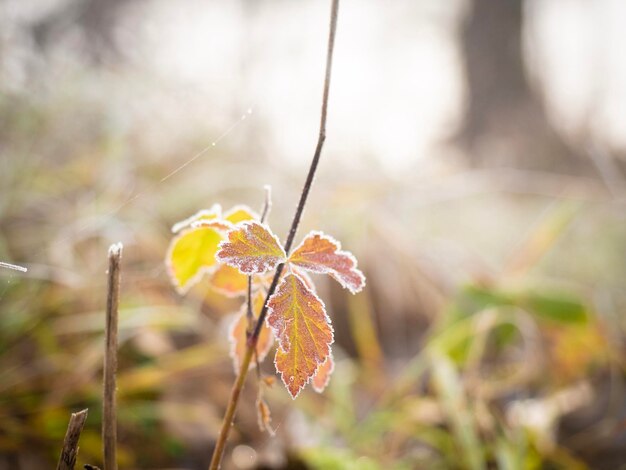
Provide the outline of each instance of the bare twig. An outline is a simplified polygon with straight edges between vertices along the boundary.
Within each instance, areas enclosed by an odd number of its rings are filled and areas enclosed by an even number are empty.
[[[299,225],[315,175],[326,136],[326,124],[332,64],[337,22],[339,0],[332,0],[325,75],[320,124],[317,144],[309,170],[284,248],[287,253],[289,253]],[[217,470],[220,466],[225,446],[235,413],[239,399],[258,340],[267,312],[267,300],[274,293],[285,264],[279,264],[277,268],[268,292],[262,309],[253,332],[248,338],[246,352],[242,361],[238,375],[232,389],[231,394],[209,469]]]
[[[103,421],[102,432],[104,452],[104,458],[103,462],[104,470],[117,470],[116,450],[117,436],[116,405],[116,383],[117,361],[118,329],[118,314],[120,279],[120,264],[123,246],[119,243],[112,245],[109,249],[108,290],[107,299],[105,341],[104,374],[103,411]]]
[[[263,204],[262,214],[260,218],[260,222],[263,223],[266,221],[267,217],[268,216],[271,209],[272,204],[271,197],[271,186],[269,185],[265,185],[264,187],[265,195],[264,206]]]
[[[79,448],[78,444],[81,433],[89,411],[85,409],[76,413],[72,413],[65,436],[62,450],[59,461],[57,466],[57,470],[74,470],[74,469]]]
[[[248,338],[252,334],[253,328],[254,317],[253,313],[252,298],[252,275],[249,275],[247,281],[247,306],[246,313],[247,325],[246,332]]]

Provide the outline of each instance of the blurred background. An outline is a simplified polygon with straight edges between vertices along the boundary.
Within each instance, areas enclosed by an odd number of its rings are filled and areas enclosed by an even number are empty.
[[[623,44],[626,4],[620,0],[393,0],[341,0],[326,145],[299,235],[316,228],[334,236],[356,255],[369,281],[365,291],[354,297],[322,278],[316,280],[335,327],[337,369],[324,395],[306,389],[294,402],[279,383],[267,393],[275,436],[260,431],[256,423],[254,375],[249,378],[227,450],[225,469],[613,469],[626,468],[625,314],[626,310],[626,57]],[[182,297],[170,285],[163,263],[173,224],[212,204],[262,206],[264,183],[273,186],[272,227],[284,240],[317,138],[329,10],[329,1],[243,0],[1,0],[0,11],[0,260],[29,267],[25,274],[0,268],[0,469],[41,469],[55,466],[70,412],[89,407],[78,463],[101,464],[101,384],[107,247],[118,240],[125,243],[120,325],[119,408],[120,467],[126,469],[204,469],[208,463],[234,377],[225,335],[242,299],[227,299],[201,283]],[[262,371],[273,375],[272,360],[266,360]]]

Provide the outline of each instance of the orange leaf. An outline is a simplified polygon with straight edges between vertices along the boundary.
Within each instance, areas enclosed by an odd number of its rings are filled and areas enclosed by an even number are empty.
[[[242,361],[246,351],[248,323],[246,314],[247,306],[245,302],[238,316],[233,323],[231,327],[229,336],[231,343],[230,355],[232,356],[235,373],[238,373]],[[271,329],[264,323],[262,327],[256,347],[256,350],[259,363],[263,361],[272,346],[274,339]],[[255,320],[259,316],[265,300],[264,292],[260,291],[254,294],[253,299],[253,312]],[[249,368],[256,367],[256,361],[252,360]]]
[[[259,396],[256,403],[257,407],[257,418],[259,427],[261,431],[267,431],[270,435],[274,436],[274,431],[271,427],[271,415],[269,407],[263,398]]]
[[[268,301],[268,314],[267,321],[278,339],[279,347],[276,353],[275,362],[276,368],[292,397],[295,398],[303,387],[307,384],[319,367],[330,354],[330,345],[333,341],[333,331],[323,303],[314,292],[309,289],[301,278],[293,274],[287,274],[280,283],[276,291]]]
[[[274,385],[275,381],[275,376],[267,376],[262,379],[264,383],[267,387],[271,387]]]
[[[328,384],[330,380],[331,375],[334,370],[334,362],[332,354],[331,354],[326,358],[325,362],[320,365],[312,380],[312,386],[315,391],[321,394]]]
[[[247,289],[247,276],[240,273],[237,269],[227,265],[220,265],[211,278],[211,286],[215,289],[228,296],[235,296],[245,294]]]
[[[266,225],[255,222],[245,222],[228,233],[228,240],[221,243],[217,256],[218,260],[236,268],[243,274],[263,273],[273,269],[280,263],[285,261],[286,255],[277,238]]]
[[[358,292],[365,286],[365,278],[361,271],[357,268],[357,261],[351,253],[341,250],[340,243],[331,237],[320,232],[311,232],[293,252],[289,258],[289,262],[295,265],[314,273],[329,274],[353,294]]]

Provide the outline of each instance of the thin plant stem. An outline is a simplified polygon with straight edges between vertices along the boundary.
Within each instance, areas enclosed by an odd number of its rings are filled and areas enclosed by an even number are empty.
[[[261,216],[260,219],[260,223],[264,223],[271,209],[272,204],[271,199],[271,186],[269,185],[265,185],[264,188],[265,194],[265,198]]]
[[[57,470],[74,470],[79,448],[78,444],[81,433],[89,411],[85,409],[76,413],[72,413],[65,436],[61,453],[57,467]]]
[[[231,390],[231,394],[223,420],[220,432],[212,458],[209,469],[214,470],[219,469],[228,436],[234,417],[238,402],[247,374],[255,347],[247,347],[245,354],[243,359],[235,382]]]
[[[284,248],[288,254],[290,250],[300,222],[317,169],[326,135],[326,125],[333,56],[337,23],[339,0],[332,0],[325,73],[319,133],[317,143],[313,157]],[[263,323],[267,314],[267,306],[268,300],[274,293],[283,270],[285,264],[278,264],[262,309],[253,332],[248,338],[246,350],[238,375],[232,389],[220,432],[210,465],[209,470],[215,470],[219,469],[227,440],[243,386],[249,369],[249,365],[255,351]]]
[[[103,423],[102,428],[103,450],[103,470],[117,470],[116,448],[117,440],[116,377],[117,369],[118,329],[118,315],[120,280],[120,265],[123,247],[121,243],[110,246],[108,255],[109,259],[107,303],[106,314],[103,393]]]
[[[254,319],[252,301],[252,275],[249,275],[247,281],[247,307],[246,311],[247,323],[247,333],[249,336],[252,332],[252,328]]]

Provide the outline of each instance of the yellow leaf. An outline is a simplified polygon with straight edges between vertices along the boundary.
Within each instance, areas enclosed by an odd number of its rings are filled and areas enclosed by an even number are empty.
[[[365,277],[357,267],[357,262],[353,255],[349,252],[341,250],[340,243],[331,237],[320,232],[311,232],[293,252],[289,258],[289,262],[301,268],[314,273],[328,274],[339,282],[343,287],[348,289],[353,294],[359,292],[365,286]]]
[[[273,269],[280,263],[285,261],[286,255],[277,238],[266,225],[255,222],[245,222],[228,233],[228,240],[221,243],[217,256],[218,260],[236,268],[243,274],[263,273]]]
[[[244,303],[238,316],[233,323],[231,327],[229,336],[231,343],[230,355],[232,356],[235,373],[238,373],[242,361],[246,351],[248,325],[246,313],[247,311],[247,303]],[[262,327],[256,347],[256,351],[259,363],[263,361],[274,342],[274,337],[270,328],[264,323]],[[253,314],[256,321],[262,309],[265,299],[265,294],[261,291],[254,293],[253,300]],[[256,367],[255,360],[251,360],[250,368]]]
[[[275,293],[268,301],[268,314],[267,321],[279,341],[279,347],[276,353],[275,362],[276,368],[292,397],[295,398],[303,387],[307,384],[320,366],[330,354],[330,345],[333,341],[333,331],[323,303],[314,292],[309,289],[301,278],[293,274],[287,274],[280,283]]]
[[[166,257],[167,271],[173,284],[179,293],[186,293],[192,285],[198,282],[204,273],[212,271],[216,263],[215,255],[222,237],[218,231],[209,227],[185,228],[173,238],[169,246]]]
[[[247,206],[243,205],[237,205],[232,208],[225,214],[224,219],[228,221],[233,224],[237,224],[241,222],[252,220],[258,220],[259,216],[251,209]]]

